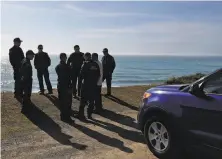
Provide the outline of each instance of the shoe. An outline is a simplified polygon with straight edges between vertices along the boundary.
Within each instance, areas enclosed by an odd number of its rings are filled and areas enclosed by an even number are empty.
[[[49,95],[53,94],[53,91],[49,91],[48,93]]]
[[[40,90],[39,95],[44,95],[44,93],[45,92],[41,91]]]
[[[88,119],[93,119],[91,114],[89,115],[90,114],[87,115]]]
[[[77,118],[81,121],[86,121],[86,117],[83,115],[78,115]]]
[[[61,118],[61,121],[71,124],[75,123],[74,119],[73,121],[70,117],[68,118]]]

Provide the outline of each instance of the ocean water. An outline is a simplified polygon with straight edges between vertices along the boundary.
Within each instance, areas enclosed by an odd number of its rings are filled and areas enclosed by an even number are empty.
[[[113,75],[113,80],[112,82],[114,87],[126,86],[139,85],[146,85],[154,83],[161,83],[169,78],[174,76],[178,76],[187,75],[200,72],[203,73],[208,73],[222,67],[222,57],[193,57],[159,56],[114,56],[116,63],[116,68]],[[8,57],[1,57],[1,91],[13,91],[14,82],[13,77],[13,73],[10,63],[9,65]],[[57,80],[57,76],[55,70],[56,65],[59,63],[59,57],[54,55],[49,57],[51,57],[52,64],[49,68],[50,78],[53,88],[56,88]],[[39,90],[38,79],[37,81],[36,71],[33,66],[33,92],[38,92]]]

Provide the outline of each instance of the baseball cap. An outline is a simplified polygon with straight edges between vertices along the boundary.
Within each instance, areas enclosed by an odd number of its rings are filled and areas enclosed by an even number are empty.
[[[21,39],[17,37],[18,38],[16,38],[12,41],[17,42],[22,42],[22,40]]]

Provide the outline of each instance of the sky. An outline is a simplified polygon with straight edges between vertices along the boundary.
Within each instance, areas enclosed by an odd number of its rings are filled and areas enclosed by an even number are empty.
[[[102,55],[102,49],[106,47],[109,49],[110,54],[117,55],[174,55],[183,56],[187,55],[198,56],[222,55],[222,2],[148,2],[131,2],[120,2],[116,1],[110,2],[79,2],[71,1],[63,2],[59,1],[55,2],[5,2],[1,2],[1,56],[8,56],[8,49],[12,47],[14,37],[20,37],[23,41],[21,46],[25,53],[29,48],[36,52],[38,44],[43,44],[44,50],[50,54],[58,54],[62,52],[69,54],[73,51],[73,46],[79,44],[82,52],[96,52]]]

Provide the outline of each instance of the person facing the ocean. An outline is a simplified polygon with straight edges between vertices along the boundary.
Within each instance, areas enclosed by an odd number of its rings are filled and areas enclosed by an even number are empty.
[[[61,113],[60,114],[61,120],[65,122],[71,123],[75,122],[71,119],[71,114],[72,96],[72,91],[71,74],[71,70],[70,66],[66,63],[67,59],[67,57],[65,53],[61,53],[60,56],[60,62],[56,67],[55,69],[58,77],[58,82],[57,87],[59,103]]]
[[[115,60],[114,60],[113,56],[112,56],[108,53],[108,49],[106,47],[105,49],[104,47],[103,52],[104,55],[102,59],[103,73],[103,81],[106,80],[107,90],[107,95],[111,95],[111,88],[112,74],[116,66]]]
[[[21,84],[22,99],[23,106],[22,107],[22,113],[26,113],[28,110],[31,103],[31,99],[30,101],[32,90],[32,80],[33,82],[32,76],[33,72],[32,71],[32,66],[30,61],[33,60],[35,54],[34,53],[32,50],[28,50],[26,53],[26,58],[24,59],[23,60],[21,64],[20,74],[21,76],[21,81],[20,86]]]
[[[21,63],[24,58],[24,54],[23,51],[20,46],[22,41],[20,38],[16,38],[12,41],[14,42],[14,46],[13,47],[9,49],[9,60],[11,65],[13,69],[14,79],[15,82],[14,87],[14,94],[15,98],[21,97],[20,79],[20,75],[19,71],[21,66]]]
[[[103,79],[103,70],[101,62],[98,60],[98,55],[97,53],[93,53],[92,56],[92,60],[98,64],[100,71],[100,75],[99,79],[97,83],[96,92],[95,91],[96,95],[95,102],[95,108],[97,109],[95,109],[97,113],[100,113],[102,109],[102,104],[101,91]]]
[[[45,82],[47,86],[48,92],[48,94],[52,94],[53,93],[52,91],[52,87],[49,77],[48,67],[51,65],[51,60],[49,56],[48,57],[48,53],[44,52],[43,51],[43,45],[38,45],[38,52],[35,56],[34,63],[34,65],[37,70],[37,75],[39,83],[40,93],[40,94],[44,94],[44,90],[43,77],[44,75]]]
[[[93,111],[95,98],[96,97],[95,93],[97,88],[97,83],[100,76],[100,71],[99,67],[97,63],[92,61],[91,58],[91,54],[89,53],[87,53],[83,56],[85,56],[85,61],[81,69],[80,76],[81,81],[84,81],[82,82],[81,93],[81,98],[80,103],[79,112],[78,116],[80,120],[85,120],[84,112],[84,108],[87,103],[89,104],[88,106],[87,113],[89,120],[90,118],[91,120]]]
[[[84,53],[80,52],[80,47],[77,45],[75,45],[74,48],[74,53],[72,53],[68,59],[67,65],[68,63],[69,67],[70,65],[72,70],[71,72],[72,76],[73,92],[73,96],[76,97],[77,89],[76,90],[77,78],[78,80],[78,96],[80,96],[81,84],[81,80],[80,82],[79,76],[82,64],[83,64],[84,58]]]

